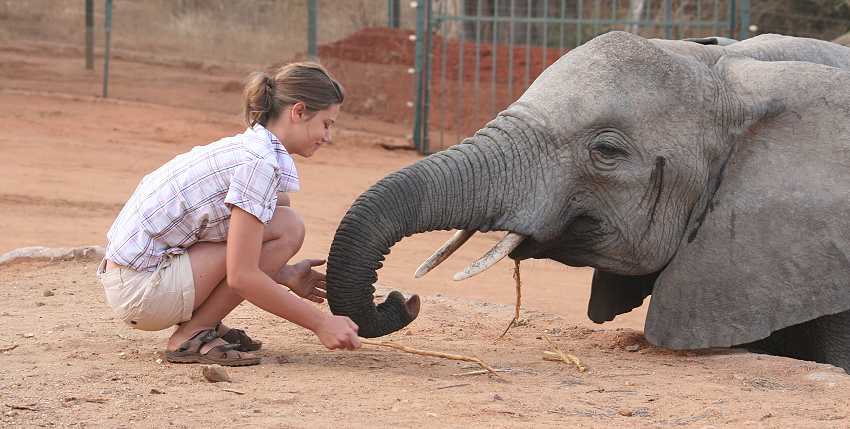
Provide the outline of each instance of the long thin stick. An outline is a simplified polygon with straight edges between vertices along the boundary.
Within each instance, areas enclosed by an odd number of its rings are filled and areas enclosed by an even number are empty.
[[[501,378],[498,374],[495,369],[486,364],[478,358],[461,355],[451,354],[440,352],[417,349],[389,342],[382,342],[360,338],[361,343],[369,345],[392,348],[408,353],[425,356],[435,357],[453,360],[472,362],[477,364],[490,373]]]
[[[516,293],[515,314],[513,318],[508,325],[502,334],[497,338],[499,339],[503,338],[512,327],[520,320],[521,298],[521,291],[520,262],[519,260],[514,260],[515,264],[513,275],[515,282]]]
[[[565,353],[560,350],[545,333],[542,336],[553,349],[556,352],[544,352],[544,360],[553,360],[546,358],[555,355],[560,359],[556,359],[566,363],[570,362],[575,365],[580,372],[585,372],[587,369],[580,361],[577,357],[571,354]]]

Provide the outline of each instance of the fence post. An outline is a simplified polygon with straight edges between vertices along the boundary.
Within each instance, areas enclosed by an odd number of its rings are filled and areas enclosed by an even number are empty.
[[[415,2],[416,8],[416,24],[415,47],[415,62],[414,66],[415,70],[415,110],[413,134],[414,145],[415,149],[421,153],[424,151],[423,140],[424,117],[423,113],[424,109],[424,96],[423,92],[424,76],[424,67],[426,51],[425,38],[426,2],[430,0],[418,0]]]
[[[102,97],[107,99],[108,95],[109,64],[110,54],[111,34],[112,20],[112,14],[113,0],[105,0],[105,24],[104,28],[105,32],[104,68]]]
[[[728,38],[737,39],[736,31],[737,29],[737,23],[736,19],[737,15],[737,11],[736,0],[728,0],[728,4],[729,34]]]
[[[672,39],[673,27],[672,4],[672,0],[663,0],[664,24],[664,33],[666,39]]]
[[[94,0],[85,0],[85,27],[86,31],[85,36],[85,41],[86,45],[85,47],[86,69],[93,70],[94,66]]]
[[[318,57],[317,52],[317,0],[307,0],[308,12],[307,47],[308,55],[312,61]]]
[[[740,20],[739,35],[739,39],[742,40],[746,39],[750,37],[749,33],[750,19],[750,0],[740,0]]]
[[[388,8],[388,17],[387,26],[391,28],[400,28],[400,0],[387,0]]]

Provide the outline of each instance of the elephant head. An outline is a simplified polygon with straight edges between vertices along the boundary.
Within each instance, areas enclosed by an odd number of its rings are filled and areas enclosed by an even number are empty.
[[[619,31],[598,37],[567,54],[543,72],[517,101],[464,142],[385,177],[358,198],[341,222],[331,247],[327,275],[329,304],[333,313],[351,316],[366,337],[388,334],[410,323],[419,313],[419,300],[393,292],[376,308],[372,285],[386,253],[402,237],[427,231],[457,229],[462,231],[423,266],[419,275],[446,257],[475,231],[506,231],[506,238],[459,277],[470,276],[508,254],[514,259],[549,258],[571,266],[595,267],[589,311],[590,319],[601,323],[638,306],[652,293],[645,335],[655,344],[677,348],[726,346],[758,340],[783,327],[850,309],[850,242],[847,238],[850,208],[850,49],[824,42],[771,35],[725,46],[708,46],[686,41],[647,40]]]

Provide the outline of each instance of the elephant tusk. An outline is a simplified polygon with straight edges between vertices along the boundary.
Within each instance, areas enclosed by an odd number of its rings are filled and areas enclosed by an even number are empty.
[[[463,271],[454,275],[454,281],[460,281],[469,278],[482,272],[488,269],[506,256],[517,247],[519,246],[526,237],[520,234],[510,232],[481,258],[470,265]]]
[[[471,238],[475,231],[465,230],[461,230],[456,232],[452,238],[451,238],[431,256],[426,261],[421,264],[414,274],[415,278],[420,278],[429,272],[434,268],[445,260],[450,256],[467,241]]]

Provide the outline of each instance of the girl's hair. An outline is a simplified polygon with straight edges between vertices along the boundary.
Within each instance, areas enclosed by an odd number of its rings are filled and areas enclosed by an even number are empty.
[[[255,72],[250,75],[246,84],[243,95],[244,114],[247,125],[251,127],[258,123],[265,126],[271,121],[277,119],[284,109],[299,102],[303,102],[310,116],[335,104],[341,104],[344,99],[344,92],[342,87],[330,74],[326,69],[317,63],[309,62],[299,62],[285,65],[276,71],[273,76],[264,72]]]

